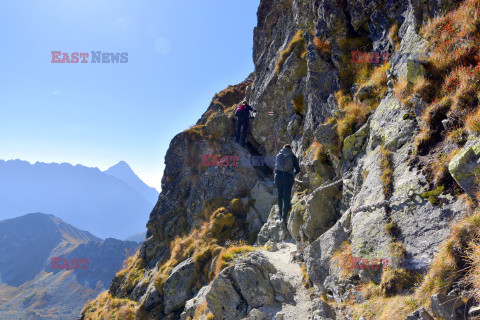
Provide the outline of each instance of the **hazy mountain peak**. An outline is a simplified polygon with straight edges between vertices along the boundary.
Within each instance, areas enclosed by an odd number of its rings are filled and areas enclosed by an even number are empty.
[[[129,170],[133,172],[133,171],[129,165],[125,161],[121,160],[116,164],[110,167],[107,171],[115,168],[116,169],[120,169]]]
[[[109,174],[118,178],[121,177],[135,178],[140,179],[134,172],[128,164],[124,161],[119,161],[118,163],[112,166],[108,169],[104,171],[105,173]]]
[[[130,186],[140,193],[145,199],[154,203],[156,202],[158,196],[158,192],[155,188],[151,187],[146,184],[139,178],[128,164],[124,161],[119,161],[118,163],[112,166],[108,169],[103,172],[108,174],[125,182]]]

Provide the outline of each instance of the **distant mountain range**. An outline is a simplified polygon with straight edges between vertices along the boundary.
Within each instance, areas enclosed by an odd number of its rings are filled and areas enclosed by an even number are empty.
[[[16,218],[0,221],[0,319],[17,320],[65,320],[76,319],[86,301],[94,298],[102,291],[108,288],[112,278],[121,268],[124,260],[135,253],[139,246],[137,242],[123,241],[109,238],[103,241],[88,232],[80,230],[49,214],[33,213]]]
[[[141,232],[126,238],[125,241],[132,241],[140,243],[143,243],[145,241],[146,237],[147,231],[142,231],[144,232]]]
[[[52,214],[82,229],[88,230],[103,238],[111,237],[123,239],[144,230],[150,213],[156,203],[158,196],[157,190],[146,185],[132,170],[126,162],[122,161],[102,173],[99,169],[78,165],[36,162],[34,165],[26,161],[16,160],[0,161],[0,220],[20,216],[30,212],[43,212]]]

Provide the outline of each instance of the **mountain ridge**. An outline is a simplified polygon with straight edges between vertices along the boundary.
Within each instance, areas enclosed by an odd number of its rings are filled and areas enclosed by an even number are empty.
[[[86,231],[82,231],[68,224],[51,214],[32,213],[19,217],[0,221],[0,318],[12,320],[51,319],[64,320],[76,318],[84,303],[106,289],[115,274],[122,266],[125,259],[134,254],[138,247],[137,243],[111,239],[103,240]],[[75,267],[75,261],[81,262]]]
[[[157,196],[151,196],[149,200],[126,182],[103,172],[97,168],[91,168],[80,165],[73,165],[65,163],[58,164],[54,163],[49,164],[37,162],[33,165],[26,161],[18,160],[12,160],[6,161],[0,160],[0,218],[7,218],[24,215],[25,213],[38,211],[51,213],[81,228],[89,230],[102,237],[112,237],[121,239],[144,229],[144,220],[148,213],[153,207]]]

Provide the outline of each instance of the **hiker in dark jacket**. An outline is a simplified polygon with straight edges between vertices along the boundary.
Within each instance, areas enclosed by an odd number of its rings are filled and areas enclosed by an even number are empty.
[[[274,180],[278,190],[278,201],[279,213],[282,219],[286,224],[288,212],[291,210],[291,192],[296,174],[300,173],[300,169],[297,157],[293,153],[290,145],[286,144],[276,157],[275,174]]]
[[[244,100],[237,108],[235,114],[236,118],[237,116],[236,136],[235,140],[238,144],[240,141],[241,147],[245,146],[245,144],[249,123],[250,115],[250,111],[256,111],[249,105],[248,104],[246,100]],[[241,133],[241,137],[240,139],[240,135]]]

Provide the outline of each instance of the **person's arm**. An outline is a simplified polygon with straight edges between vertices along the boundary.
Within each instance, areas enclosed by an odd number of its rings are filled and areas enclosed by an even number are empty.
[[[295,176],[296,175],[300,172],[300,169],[298,159],[294,154],[293,156],[294,172]]]

